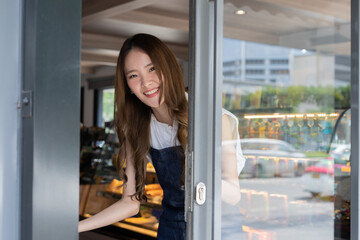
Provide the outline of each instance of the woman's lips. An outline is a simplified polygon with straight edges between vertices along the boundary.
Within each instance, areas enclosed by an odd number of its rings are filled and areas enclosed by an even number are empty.
[[[160,87],[156,88],[155,88],[144,92],[144,94],[145,96],[150,98],[156,96],[159,92]]]

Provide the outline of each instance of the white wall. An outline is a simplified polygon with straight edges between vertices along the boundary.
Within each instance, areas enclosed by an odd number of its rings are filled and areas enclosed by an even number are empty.
[[[5,0],[0,2],[0,30],[1,34],[0,41],[0,70],[2,75],[1,79],[0,96],[0,239],[8,240],[14,240],[19,239],[20,187],[20,176],[19,172],[20,152],[19,146],[20,122],[20,112],[17,108],[17,103],[20,98],[22,61],[21,60],[21,41],[22,5],[20,0]]]

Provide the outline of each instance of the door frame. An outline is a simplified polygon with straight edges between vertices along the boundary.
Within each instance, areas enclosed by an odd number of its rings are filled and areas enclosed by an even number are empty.
[[[360,100],[359,96],[360,90],[359,80],[360,72],[359,61],[360,53],[359,40],[360,42],[359,33],[359,27],[360,9],[359,0],[351,0],[351,62],[351,134],[351,197],[351,220],[350,235],[351,240],[359,239],[360,235],[359,236],[360,223],[359,218],[360,210],[359,201],[360,201],[359,197],[360,180],[359,176],[360,170],[359,158],[360,140],[360,125],[359,127],[360,114],[359,110]]]
[[[20,105],[22,114],[20,188],[20,240],[73,239],[78,239],[79,175],[80,119],[80,54],[81,32],[81,1],[63,0],[28,0],[23,2],[23,35],[22,90],[21,99],[27,99]]]

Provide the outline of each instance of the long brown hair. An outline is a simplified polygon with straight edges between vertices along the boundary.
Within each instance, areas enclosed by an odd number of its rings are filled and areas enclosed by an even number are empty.
[[[161,89],[160,96],[164,96],[165,103],[168,107],[169,113],[172,118],[178,122],[178,126],[177,136],[184,151],[187,143],[188,111],[188,106],[185,94],[184,83],[181,69],[174,55],[166,45],[160,39],[148,34],[136,34],[125,41],[120,51],[117,64],[115,80],[115,99],[114,114],[115,124],[120,146],[117,162],[116,164],[121,177],[127,182],[127,177],[124,170],[127,155],[126,150],[126,140],[129,143],[133,151],[133,155],[136,172],[135,178],[136,182],[136,191],[133,197],[140,201],[145,199],[144,192],[147,156],[150,149],[150,121],[152,112],[151,108],[140,101],[130,90],[127,84],[126,78],[124,73],[125,59],[128,53],[135,48],[140,49],[146,53],[150,58],[158,76],[161,82]],[[182,167],[184,173],[184,159],[183,157]],[[166,84],[162,83],[166,80]]]

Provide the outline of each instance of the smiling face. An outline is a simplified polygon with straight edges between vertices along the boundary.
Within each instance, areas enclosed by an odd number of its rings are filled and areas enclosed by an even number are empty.
[[[164,102],[164,98],[163,96],[160,102],[161,93],[160,91],[164,84],[162,84],[156,72],[156,70],[149,56],[142,50],[137,48],[134,48],[130,50],[125,59],[124,68],[124,72],[126,79],[128,85],[131,90],[137,97],[141,101],[148,106],[152,108],[157,108],[161,106]]]

